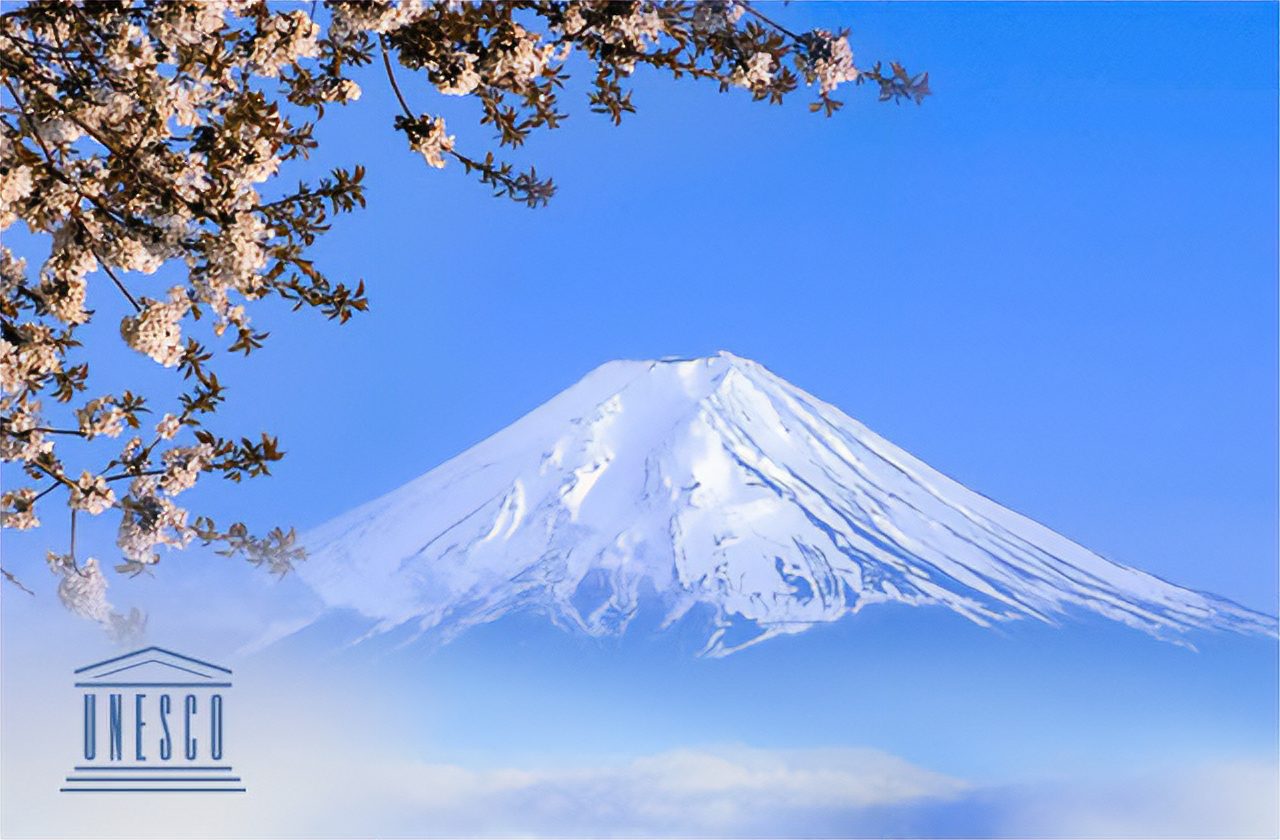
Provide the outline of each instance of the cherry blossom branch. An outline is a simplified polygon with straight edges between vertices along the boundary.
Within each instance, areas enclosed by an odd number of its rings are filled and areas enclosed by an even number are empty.
[[[53,483],[32,497],[31,502],[33,503],[59,487],[63,486],[60,482],[54,481]]]
[[[128,290],[106,262],[102,258],[94,247],[90,246],[90,249],[98,260],[101,267],[136,311],[141,312],[143,308]],[[79,222],[83,230],[84,228],[83,222]]]
[[[49,477],[53,479],[57,482],[69,488],[75,488],[77,485],[63,474],[53,472],[38,461],[31,461],[30,464],[43,472]]]
[[[385,34],[380,40],[381,52],[384,66],[388,80],[405,116],[416,121],[417,117],[409,107],[396,79],[387,47],[387,40]]]
[[[109,476],[104,476],[104,481],[111,482],[140,477],[149,476],[163,475],[166,470],[158,469],[135,472],[131,472],[121,473]]]
[[[448,154],[463,165],[465,172],[480,171],[482,183],[493,185],[499,195],[507,195],[532,207],[546,203],[556,190],[551,180],[539,181],[533,168],[529,171],[512,177],[510,164],[496,164],[491,153],[482,161],[471,158],[455,150],[451,142],[448,146],[442,146],[440,151]],[[392,88],[403,112],[407,131],[423,121],[410,108],[397,82],[387,46],[387,39],[384,35],[380,40],[383,64]],[[437,161],[434,165],[443,165],[442,161]]]
[[[310,121],[294,126],[295,112],[324,118],[327,106],[355,102],[361,91],[348,70],[374,61],[377,48],[400,111],[394,125],[431,167],[459,166],[496,193],[537,207],[554,193],[554,183],[495,158],[496,148],[469,155],[457,149],[443,117],[413,112],[396,72],[413,74],[439,93],[479,103],[479,124],[497,131],[496,147],[520,147],[534,130],[556,128],[565,117],[558,102],[571,52],[589,65],[587,108],[617,122],[635,110],[628,85],[641,65],[677,79],[690,75],[776,103],[808,83],[828,115],[841,105],[830,94],[844,83],[878,82],[881,100],[927,96],[927,76],[911,77],[897,64],[858,71],[845,32],[793,32],[745,0],[700,4],[555,2],[466,4],[325,3],[318,21],[305,4],[173,4],[158,0],[106,3],[15,3],[0,13],[0,90],[14,99],[0,104],[7,141],[0,150],[6,197],[0,227],[19,221],[52,240],[38,277],[29,277],[24,262],[0,243],[0,336],[18,349],[4,359],[0,443],[6,459],[21,462],[30,486],[0,491],[0,523],[18,529],[41,527],[33,505],[61,486],[70,488],[72,509],[93,516],[112,508],[122,513],[117,539],[128,572],[148,571],[159,559],[158,546],[181,547],[194,536],[282,572],[303,555],[290,531],[253,538],[240,522],[221,530],[173,502],[205,472],[233,480],[264,474],[282,455],[275,439],[223,438],[203,426],[226,399],[207,350],[189,332],[209,312],[216,336],[233,329],[231,351],[256,349],[265,337],[248,326],[250,302],[272,293],[340,321],[368,307],[363,288],[331,282],[313,263],[309,250],[335,217],[364,205],[363,166],[278,191],[283,165],[306,156],[317,145]],[[119,323],[125,344],[191,382],[174,390],[181,407],[158,422],[154,439],[133,436],[110,462],[83,470],[55,454],[64,437],[117,437],[124,422],[136,430],[141,402],[126,392],[72,406],[84,432],[41,411],[41,396],[66,404],[89,387],[89,362],[71,364],[77,326],[95,317],[85,306],[86,277],[99,266],[133,308]],[[162,301],[146,299],[127,288],[132,272],[186,265],[186,274]],[[73,512],[71,555],[54,571],[67,576],[75,562],[78,513]],[[196,445],[162,444],[181,433],[195,438]],[[98,356],[101,331],[95,330],[89,358]],[[117,500],[112,482],[127,483]]]
[[[755,8],[749,2],[741,1],[734,4],[753,16],[799,43],[803,43],[805,39],[778,23]]]
[[[64,103],[61,98],[44,90],[38,92],[60,110],[64,117],[78,127],[112,154],[124,161],[129,161],[140,145],[136,144],[127,154],[95,128],[87,124]],[[138,170],[138,174],[145,178],[157,194],[176,199],[193,215],[215,223],[220,221],[199,207],[171,190],[170,185],[159,182],[157,178],[145,170]],[[0,53],[0,65],[21,77],[30,85],[33,81],[28,75],[23,73],[23,68],[7,60]],[[51,155],[37,132],[31,132],[48,157],[52,168],[57,171]],[[19,100],[16,93],[5,79],[5,85],[23,110],[24,115],[28,113],[25,104]],[[36,78],[35,82],[42,84],[56,84],[56,81]],[[80,197],[98,205],[95,199],[78,191]],[[62,178],[68,183],[77,186],[70,179]],[[118,217],[117,221],[126,222]]]
[[[68,177],[59,169],[52,153],[37,131],[32,130],[31,134],[44,155],[51,171],[58,179],[71,186],[81,200],[88,201],[118,223],[128,226],[130,221],[108,209],[95,197],[86,195],[77,183]],[[2,83],[14,98],[23,117],[30,123],[32,122],[27,106],[6,78]],[[138,311],[142,309],[116,277],[111,275],[116,284]],[[77,223],[88,237],[93,238],[82,221],[77,219]],[[110,270],[100,257],[99,261],[110,275]],[[113,151],[109,145],[102,143],[109,151]],[[0,65],[4,65],[3,56],[0,56]],[[58,107],[66,108],[60,102]]]

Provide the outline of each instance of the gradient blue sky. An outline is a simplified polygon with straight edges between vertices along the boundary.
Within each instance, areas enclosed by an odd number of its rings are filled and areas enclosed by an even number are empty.
[[[380,74],[365,73],[363,99],[325,120],[311,171],[341,163],[368,163],[369,209],[340,221],[315,254],[331,275],[366,279],[372,310],[344,327],[270,307],[257,317],[273,338],[248,364],[224,362],[231,391],[223,428],[275,431],[290,455],[271,480],[201,491],[206,509],[259,524],[312,525],[402,483],[493,432],[610,358],[709,354],[723,347],[761,362],[970,486],[1119,561],[1274,612],[1277,608],[1277,11],[1274,4],[919,4],[796,5],[776,10],[796,27],[849,23],[858,60],[895,59],[930,72],[936,94],[924,107],[877,105],[869,90],[850,91],[846,110],[830,121],[807,113],[803,99],[774,108],[703,85],[638,75],[635,114],[619,128],[580,108],[560,131],[535,136],[519,156],[554,176],[561,190],[549,207],[535,212],[491,197],[456,168],[429,171],[389,127],[396,110]],[[480,150],[489,132],[474,125],[475,108],[407,84],[414,108],[445,113],[462,149]],[[144,361],[116,348],[93,355],[105,382],[164,384]],[[105,316],[93,328],[111,344],[117,303],[104,286],[92,302]],[[137,280],[139,289],[164,288],[159,278]]]

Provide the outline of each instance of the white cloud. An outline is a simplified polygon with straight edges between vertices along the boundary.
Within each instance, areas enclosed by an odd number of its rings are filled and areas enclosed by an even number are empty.
[[[1273,763],[1240,760],[1219,762],[1163,773],[1110,781],[1048,783],[986,792],[982,798],[996,803],[999,816],[993,828],[1005,836],[1030,835],[1042,837],[1253,837],[1272,838],[1280,836],[1280,767]]]
[[[790,812],[845,812],[874,807],[893,806],[924,799],[951,799],[969,789],[964,782],[917,767],[892,755],[869,749],[793,750],[781,751],[739,747],[709,750],[679,749],[615,764],[536,771],[504,769],[476,772],[445,765],[408,764],[384,768],[385,779],[377,786],[397,792],[398,808],[419,818],[418,827],[441,823],[469,833],[658,834],[733,835],[755,833],[766,823]]]

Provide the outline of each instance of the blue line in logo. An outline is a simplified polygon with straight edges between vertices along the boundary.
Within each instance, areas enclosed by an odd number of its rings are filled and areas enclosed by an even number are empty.
[[[151,646],[75,669],[74,673],[80,673],[91,670],[141,654],[151,651],[161,653],[220,671],[227,674],[231,674],[232,670],[211,663],[155,646]]]
[[[103,678],[111,675],[143,666],[149,664],[156,664],[182,671],[206,679],[214,679],[211,675],[200,672],[193,669],[167,662],[153,658],[135,664],[123,666],[119,668],[99,674],[95,675],[96,678]]]
[[[231,682],[103,682],[95,681],[93,682],[76,682],[74,687],[163,687],[186,688],[222,687],[231,687]]]
[[[125,782],[129,783],[140,782],[219,782],[223,781],[232,782],[240,782],[240,777],[235,776],[213,777],[132,777],[125,779],[117,777],[81,777],[67,776],[64,781],[71,782],[105,782],[118,783]]]
[[[149,772],[156,771],[232,771],[232,766],[157,766],[153,767],[145,766],[74,766],[75,771],[145,771]]]
[[[61,793],[68,794],[243,794],[247,787],[60,787]]]

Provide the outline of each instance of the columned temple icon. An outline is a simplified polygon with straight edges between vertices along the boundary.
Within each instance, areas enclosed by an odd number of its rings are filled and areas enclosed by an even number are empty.
[[[246,790],[225,755],[224,729],[226,696],[232,685],[230,669],[155,646],[151,646],[75,669],[75,687],[81,695],[80,752],[76,765],[60,791],[83,793],[238,793]]]

